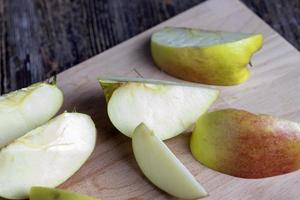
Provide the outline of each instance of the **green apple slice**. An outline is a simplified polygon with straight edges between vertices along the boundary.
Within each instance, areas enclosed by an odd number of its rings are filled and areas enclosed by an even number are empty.
[[[192,126],[200,115],[207,111],[210,106],[216,99],[219,92],[214,89],[200,87],[195,84],[180,84],[175,82],[152,80],[148,80],[136,78],[125,78],[111,77],[109,78],[103,78],[99,80],[105,94],[107,101],[107,107],[108,115],[112,123],[119,131],[128,136],[131,137],[134,130],[141,122],[145,123],[148,127],[156,133],[159,138],[163,140],[171,138],[185,131]]]
[[[50,119],[57,113],[61,106],[63,102],[63,95],[60,89],[55,85],[44,83],[38,83],[23,89],[4,95],[0,97],[0,148],[8,144],[26,133],[31,130],[45,123]]]
[[[76,193],[58,189],[42,187],[32,187],[30,191],[30,200],[95,200],[97,199],[87,196]]]
[[[171,75],[185,80],[214,85],[234,85],[239,84],[247,80],[250,75],[250,71],[247,67],[254,53],[258,51],[263,46],[263,36],[259,34],[240,33],[217,31],[211,31],[187,28],[171,27],[166,27],[154,33],[151,38],[151,51],[152,57],[156,65],[165,72]]]
[[[150,130],[142,122],[135,130],[132,136],[132,143],[134,155],[139,166],[142,171],[147,178],[155,185],[164,191],[176,197],[184,199],[193,199],[203,197],[207,195],[207,193],[201,185],[197,181],[194,177],[159,138]]]
[[[5,198],[14,199],[23,199],[28,197],[31,186],[55,187],[62,183],[75,173],[81,167],[91,154],[94,148],[96,139],[96,131],[95,126],[92,120],[88,115],[77,113],[63,113],[46,124],[31,131],[0,150],[0,196]]]

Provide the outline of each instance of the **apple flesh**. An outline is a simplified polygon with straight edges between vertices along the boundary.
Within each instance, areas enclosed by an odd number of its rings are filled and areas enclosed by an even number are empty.
[[[87,196],[76,193],[63,190],[44,187],[32,187],[30,191],[30,200],[95,200],[97,199]]]
[[[261,178],[279,175],[294,171],[300,168],[300,125],[297,123],[281,119],[266,115],[257,115],[246,111],[233,109],[226,109],[208,113],[200,117],[196,124],[195,128],[192,134],[190,146],[192,153],[197,160],[208,167],[223,173],[239,177],[248,178]]]
[[[141,79],[123,79],[114,77],[109,79],[110,78],[99,79],[105,94],[107,101],[107,107],[108,115],[113,125],[121,132],[130,138],[134,130],[139,124],[143,122],[163,140],[171,138],[185,131],[195,123],[198,117],[208,110],[211,105],[216,99],[219,92],[214,89],[204,88],[194,84],[181,84],[173,82]]]
[[[159,138],[147,127],[142,122],[135,130],[132,136],[132,144],[134,155],[138,164],[140,168],[144,174],[151,182],[162,190],[176,197],[183,199],[193,199],[203,197],[207,195],[206,191],[204,189],[197,181],[194,177]]]
[[[91,118],[85,114],[75,113],[64,113],[50,121],[44,125],[33,130],[24,135],[0,150],[0,197],[11,199],[23,199],[28,197],[31,186],[55,187],[61,184],[76,172],[84,163],[88,158],[94,149],[96,138],[96,131],[95,126]]]
[[[57,113],[61,106],[63,102],[63,95],[60,89],[55,85],[44,83],[38,83],[33,85],[2,96],[0,98],[0,148],[3,147],[16,139],[20,137],[29,131],[45,123],[50,119]]]

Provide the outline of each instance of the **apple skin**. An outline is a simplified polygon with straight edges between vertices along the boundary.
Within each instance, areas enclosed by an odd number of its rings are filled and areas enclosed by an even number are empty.
[[[196,159],[206,166],[217,171],[237,177],[250,178],[261,178],[284,174],[294,171],[300,168],[300,125],[297,123],[281,119],[266,115],[257,115],[246,111],[233,109],[226,109],[205,114],[198,119],[196,126],[192,134],[191,139],[190,146],[192,153]]]
[[[153,60],[158,67],[170,75],[189,81],[212,85],[221,85],[225,86],[236,85],[244,82],[249,78],[250,73],[247,67],[253,54],[261,48],[263,43],[263,36],[260,34],[256,34],[251,37],[243,39],[237,42],[233,42],[216,45],[205,47],[173,47],[155,42],[153,34],[151,40],[151,52]]]
[[[112,95],[115,90],[122,86],[122,84],[123,84],[125,83],[113,82],[108,82],[101,80],[99,82],[101,86],[102,87],[106,102],[108,103]]]
[[[50,188],[44,187],[32,187],[30,191],[30,200],[95,200],[97,199],[87,196],[76,193],[63,190],[59,189]]]

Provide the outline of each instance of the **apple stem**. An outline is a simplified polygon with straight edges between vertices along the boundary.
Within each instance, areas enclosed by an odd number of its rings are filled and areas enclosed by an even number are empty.
[[[251,60],[249,63],[250,67],[253,67],[252,62],[251,64]]]
[[[46,81],[47,83],[52,85],[56,85],[57,81],[57,75],[55,75],[51,77],[47,80]]]

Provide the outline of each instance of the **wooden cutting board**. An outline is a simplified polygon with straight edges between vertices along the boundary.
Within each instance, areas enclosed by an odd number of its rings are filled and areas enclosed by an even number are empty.
[[[127,41],[64,72],[58,76],[58,84],[64,90],[65,96],[64,110],[82,112],[91,115],[96,124],[98,131],[98,141],[94,152],[88,161],[77,173],[60,187],[94,196],[106,200],[113,199],[117,200],[130,199],[172,199],[172,197],[159,190],[146,180],[138,168],[132,153],[131,140],[119,133],[112,125],[107,117],[105,100],[96,78],[104,75],[141,76],[146,78],[178,80],[163,73],[154,66],[149,51],[149,38],[154,31],[166,26],[180,26],[214,30],[235,31],[255,33],[260,32],[265,36],[264,48],[256,54],[252,61],[252,76],[247,82],[239,86],[225,87],[218,87],[221,91],[221,96],[211,109],[230,107],[244,109],[254,112],[269,114],[300,122],[300,56],[299,52],[238,0],[209,0]],[[245,199],[300,199],[300,171],[276,177],[255,180],[238,178],[222,174],[211,170],[201,165],[192,157],[188,145],[190,133],[186,133],[165,142],[170,148],[207,190],[211,196],[204,198],[210,200],[228,199],[232,200]]]

